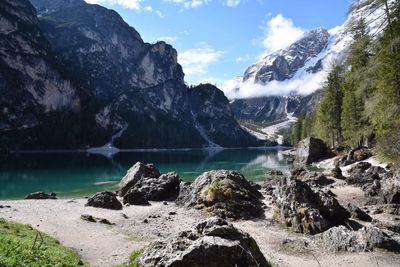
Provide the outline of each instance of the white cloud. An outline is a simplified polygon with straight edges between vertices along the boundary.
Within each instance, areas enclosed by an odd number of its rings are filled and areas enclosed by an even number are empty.
[[[199,47],[191,49],[178,53],[178,62],[182,65],[184,73],[188,76],[190,81],[190,76],[197,75],[205,74],[208,72],[208,68],[211,64],[216,62],[223,56],[224,52],[216,50],[209,46],[204,44]]]
[[[140,3],[144,0],[84,0],[88,3],[93,4],[104,4],[119,5],[124,6],[124,7],[136,10],[140,10],[141,8]]]
[[[173,43],[179,38],[175,36],[161,36],[163,37],[159,37],[158,36],[157,41],[164,41],[168,43]]]
[[[163,0],[164,2],[168,2],[175,3],[181,5],[186,8],[196,8],[201,6],[210,2],[212,0]]]
[[[239,5],[241,1],[242,0],[224,0],[224,5],[228,6],[229,7],[235,7]]]
[[[146,0],[85,0],[87,3],[92,4],[97,4],[104,5],[102,4],[118,5],[135,10],[139,12],[143,12],[154,13],[160,17],[160,18],[164,18],[164,17],[163,13],[159,10],[154,10],[152,6],[147,5],[149,6],[142,7],[140,3]]]
[[[245,56],[237,57],[235,60],[236,63],[240,63],[247,62],[250,60],[250,57],[247,53]]]
[[[244,82],[244,83],[237,79],[228,80],[221,84],[220,87],[228,98],[231,99],[250,98],[268,96],[274,96],[278,95],[283,96],[295,92],[299,94],[307,95],[319,89],[321,89],[325,80],[327,75],[327,71],[322,71],[314,74],[310,73],[299,78],[296,78],[284,81],[272,81],[265,85],[257,84],[250,81]]]
[[[165,17],[163,13],[159,10],[156,10],[155,12],[160,18],[164,18]]]
[[[266,53],[270,53],[287,47],[302,37],[304,33],[304,30],[294,25],[292,20],[284,17],[282,14],[278,14],[277,16],[273,17],[268,21],[266,26],[264,30],[264,36],[261,41],[262,45],[267,49]]]

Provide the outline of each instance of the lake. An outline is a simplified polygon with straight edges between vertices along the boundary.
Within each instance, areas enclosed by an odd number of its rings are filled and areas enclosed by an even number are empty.
[[[247,179],[254,181],[262,181],[268,169],[277,169],[287,173],[289,168],[281,148],[258,148],[256,149],[230,149],[217,151],[209,150],[186,150],[143,152],[121,152],[109,158],[102,155],[75,152],[41,153],[27,153],[0,155],[0,199],[20,199],[29,193],[38,191],[55,192],[60,197],[73,197],[86,196],[102,190],[116,190],[118,183],[132,165],[138,161],[145,163],[154,163],[161,172],[176,171],[184,181],[193,181],[197,176],[206,171],[216,169],[237,170],[244,174]]]

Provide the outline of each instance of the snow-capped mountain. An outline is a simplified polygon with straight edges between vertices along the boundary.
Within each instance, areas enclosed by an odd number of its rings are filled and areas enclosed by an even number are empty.
[[[305,65],[306,61],[319,55],[326,47],[330,36],[327,30],[321,28],[316,29],[308,32],[298,41],[294,43],[287,49],[280,50],[265,57],[258,62],[249,67],[245,72],[243,79],[244,82],[249,81],[262,84],[265,84],[271,81],[283,81],[292,78],[297,71]],[[311,67],[307,70],[313,73],[317,72],[322,69],[321,61],[317,61],[314,66]]]
[[[384,7],[376,0],[360,0],[353,5],[346,21],[341,25],[329,30],[318,28],[305,33],[301,38],[286,49],[280,50],[266,56],[252,65],[245,72],[241,82],[232,82],[230,88],[223,88],[229,99],[236,99],[231,104],[236,116],[239,120],[253,120],[259,123],[281,122],[287,118],[286,109],[297,115],[311,111],[317,104],[321,95],[318,90],[322,88],[323,83],[331,67],[335,64],[341,64],[345,63],[353,38],[352,30],[354,26],[362,17],[365,21],[370,35],[375,38],[386,27],[385,20]]]

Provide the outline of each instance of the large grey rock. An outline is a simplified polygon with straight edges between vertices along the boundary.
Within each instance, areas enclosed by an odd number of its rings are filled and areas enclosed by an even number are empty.
[[[116,194],[112,192],[104,191],[106,192],[99,192],[94,195],[87,200],[86,206],[90,206],[98,208],[102,208],[116,210],[121,210],[122,206],[121,202],[117,199]]]
[[[334,227],[322,233],[315,236],[314,239],[321,242],[328,250],[335,251],[365,252],[369,252],[378,249],[383,249],[396,252],[400,252],[400,244],[385,233],[376,227],[364,227],[357,231],[350,230],[343,226],[337,226],[339,227]]]
[[[152,164],[144,164],[140,162],[138,162],[132,166],[127,172],[120,182],[118,188],[119,186],[119,194],[120,196],[124,196],[130,188],[132,188],[141,178],[146,177],[153,178],[157,178],[161,175],[157,168]]]
[[[123,199],[123,203],[125,204],[138,205],[145,206],[150,205],[143,192],[141,192],[134,188],[132,188],[128,190],[128,192],[124,195]]]
[[[179,186],[181,181],[178,175],[174,171],[169,173],[160,175],[159,177],[154,178],[145,176],[140,179],[132,186],[124,196],[124,203],[134,204],[127,200],[132,198],[132,193],[139,192],[142,194],[143,198],[149,201],[154,201],[175,200],[179,193]]]
[[[306,183],[291,177],[282,180],[277,184],[276,188],[273,192],[273,199],[277,209],[277,213],[280,221],[297,232],[309,234],[316,234],[324,231],[333,226],[344,224],[350,215],[338,202],[334,197],[317,188],[312,188]]]
[[[263,212],[262,194],[250,184],[243,175],[236,171],[218,170],[202,173],[190,186],[190,188],[186,187],[181,191],[178,200],[178,204],[205,210],[211,214],[236,219],[249,219],[261,216]]]
[[[230,267],[234,266],[247,267],[266,267],[271,265],[265,258],[259,249],[255,241],[250,235],[235,228],[232,224],[228,224],[225,220],[218,218],[211,218],[195,226],[193,230],[181,232],[176,236],[163,240],[156,241],[150,244],[144,251],[138,262],[139,266],[166,267],[180,267],[184,266],[199,267],[207,266],[208,267]]]
[[[384,204],[400,204],[400,169],[391,173],[387,173],[383,178],[381,181],[381,189],[379,195],[379,203]]]
[[[323,159],[327,156],[328,152],[328,149],[325,143],[321,140],[316,138],[310,137],[307,138],[299,142],[296,151],[295,161],[294,163],[298,165],[304,165],[319,161]]]

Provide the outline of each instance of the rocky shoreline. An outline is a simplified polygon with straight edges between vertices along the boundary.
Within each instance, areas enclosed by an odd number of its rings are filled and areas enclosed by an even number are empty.
[[[47,194],[52,199],[44,200],[0,201],[1,207],[0,218],[29,224],[60,239],[62,243],[75,249],[93,266],[111,266],[124,262],[132,251],[140,250],[142,254],[137,260],[143,266],[209,266],[232,266],[237,263],[242,266],[400,266],[400,173],[394,165],[376,162],[372,150],[363,149],[335,154],[317,140],[308,139],[303,141],[293,153],[295,167],[288,176],[278,171],[267,172],[265,181],[262,185],[249,182],[240,172],[220,170],[210,171],[201,175],[192,183],[182,182],[176,173],[161,174],[153,164],[136,163],[121,180],[118,192],[100,192],[88,199],[55,200],[53,194]],[[322,172],[310,172],[305,165],[313,163],[326,167]],[[46,194],[36,194],[40,198],[45,198]]]

